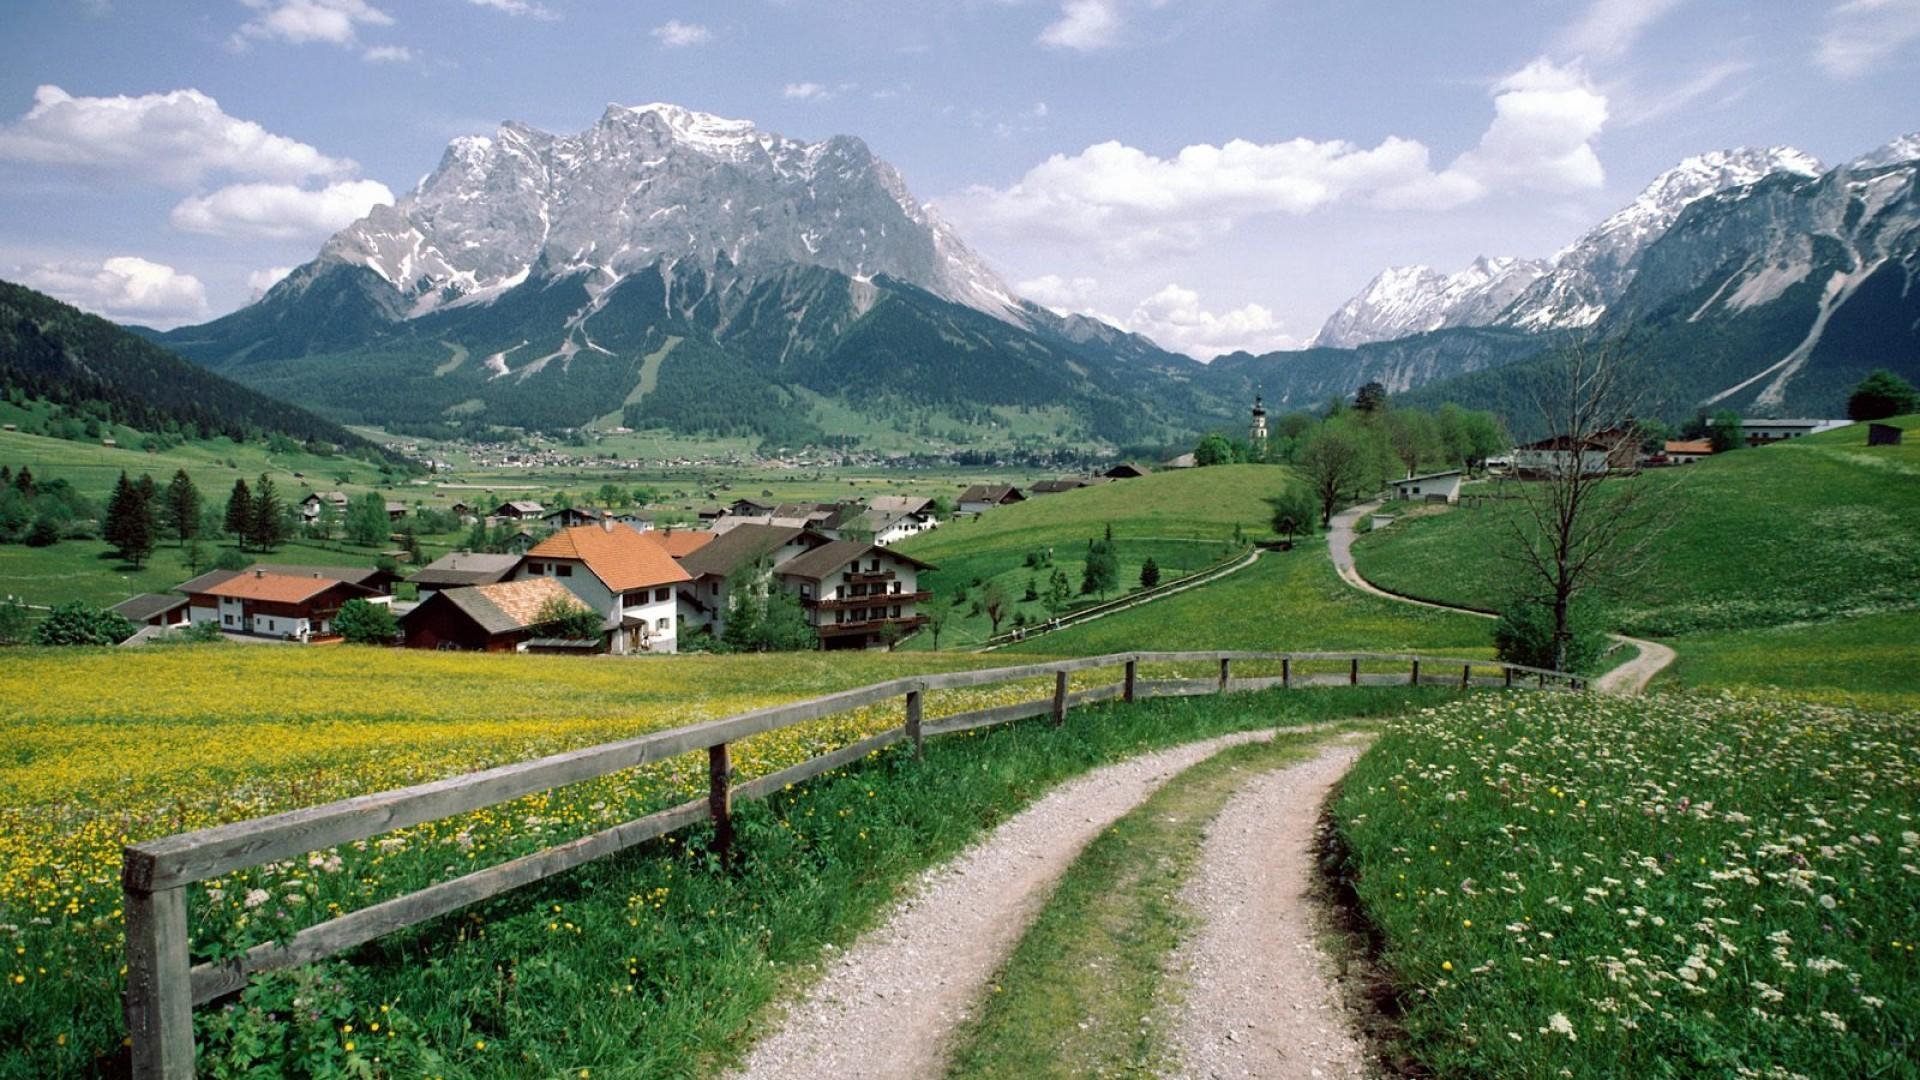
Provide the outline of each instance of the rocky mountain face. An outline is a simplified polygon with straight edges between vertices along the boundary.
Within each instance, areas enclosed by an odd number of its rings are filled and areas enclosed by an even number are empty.
[[[166,334],[167,343],[219,371],[350,420],[389,423],[399,419],[565,428],[600,420],[803,441],[838,433],[817,424],[829,412],[856,429],[916,413],[923,428],[945,419],[995,425],[994,409],[1062,409],[1062,436],[1092,441],[1142,439],[1191,422],[1186,391],[1134,404],[1127,387],[1154,372],[1198,366],[1143,339],[1081,317],[1063,318],[1018,298],[860,139],[841,136],[810,144],[761,131],[749,123],[658,105],[610,108],[588,131],[562,137],[510,122],[490,138],[457,138],[415,191],[346,228],[255,304],[218,321]],[[390,392],[366,394],[369,379]]]
[[[1308,347],[1348,348],[1456,326],[1490,325],[1520,294],[1552,269],[1549,261],[1482,256],[1462,271],[1448,275],[1421,265],[1389,268],[1325,322]]]

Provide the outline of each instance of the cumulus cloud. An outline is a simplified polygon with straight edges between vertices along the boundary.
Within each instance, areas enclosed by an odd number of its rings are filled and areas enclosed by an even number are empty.
[[[713,34],[705,25],[686,23],[677,20],[670,20],[665,23],[655,27],[650,31],[651,35],[664,46],[676,48],[693,46],[703,44],[711,40]]]
[[[1295,139],[1266,145],[1245,140],[1189,146],[1167,158],[1115,141],[1093,145],[1075,155],[1054,154],[1007,188],[975,187],[942,202],[952,217],[982,232],[1102,245],[1110,256],[1140,258],[1174,250],[1193,250],[1246,217],[1265,213],[1306,214],[1336,203],[1356,201],[1390,209],[1448,209],[1479,199],[1492,190],[1533,189],[1560,191],[1598,187],[1604,176],[1590,143],[1607,119],[1607,98],[1591,87],[1582,69],[1539,60],[1494,86],[1494,118],[1477,145],[1440,170],[1433,166],[1429,149],[1418,141],[1390,136],[1371,149],[1342,140]]]
[[[468,0],[471,4],[500,11],[510,15],[536,18],[542,20],[557,20],[559,15],[541,4],[527,0]]]
[[[821,100],[831,97],[833,92],[827,87],[820,83],[808,81],[785,84],[782,93],[784,98],[798,100]]]
[[[1013,288],[1017,294],[1062,314],[1085,311],[1098,288],[1098,281],[1090,277],[1063,278],[1059,275],[1049,274],[1036,278],[1020,282]]]
[[[1220,313],[1206,310],[1197,291],[1171,284],[1141,301],[1123,322],[1124,329],[1145,335],[1164,347],[1205,361],[1239,349],[1256,354],[1299,347],[1297,339],[1288,334],[1269,309],[1254,303]]]
[[[136,256],[116,256],[99,263],[58,263],[29,268],[20,277],[25,284],[88,311],[110,318],[133,318],[162,327],[202,319],[209,313],[205,287],[196,277]]]
[[[252,41],[274,41],[294,45],[320,43],[349,47],[357,43],[357,29],[362,26],[385,27],[393,24],[393,17],[361,0],[241,0],[258,14],[240,27],[230,42],[237,49],[245,49]]]
[[[181,230],[234,238],[285,240],[324,237],[361,218],[376,205],[392,205],[395,197],[385,185],[371,179],[337,182],[315,191],[291,185],[262,183],[229,185],[207,195],[189,197],[172,208],[170,223]]]
[[[1079,51],[1093,51],[1117,45],[1124,22],[1116,0],[1067,0],[1062,6],[1059,19],[1042,30],[1037,40],[1043,45]]]
[[[251,300],[257,300],[264,296],[266,292],[292,272],[293,267],[277,266],[254,271],[248,275],[247,282]]]
[[[369,63],[406,63],[414,59],[414,53],[409,47],[403,46],[384,45],[371,47],[363,51],[362,58]]]
[[[1602,57],[1619,55],[1629,50],[1645,29],[1680,5],[1683,0],[1592,0],[1579,19],[1562,34],[1562,44],[1567,51],[1576,54],[1590,54]]]
[[[282,181],[349,174],[355,167],[353,161],[326,156],[310,145],[270,133],[256,123],[226,115],[215,99],[192,89],[132,97],[74,97],[57,86],[43,85],[36,90],[33,107],[19,120],[0,129],[0,159],[93,168],[118,174],[133,173],[176,186],[190,186],[211,170]]]
[[[1828,13],[1827,26],[1816,44],[1815,59],[1819,66],[1834,78],[1851,79],[1870,73],[1920,37],[1920,0],[1843,0]]]

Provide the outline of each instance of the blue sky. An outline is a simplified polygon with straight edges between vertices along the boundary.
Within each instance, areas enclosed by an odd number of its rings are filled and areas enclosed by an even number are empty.
[[[513,118],[560,133],[585,129],[610,102],[670,101],[806,139],[860,135],[1015,285],[1041,303],[1093,312],[1198,355],[1296,344],[1385,265],[1418,262],[1455,270],[1479,254],[1550,255],[1686,155],[1729,146],[1792,144],[1835,165],[1920,126],[1920,0],[1609,0],[1316,3],[1257,0],[760,0],[708,4],[569,0],[12,0],[0,74],[0,272],[115,318],[169,326],[238,308],[278,272],[311,258],[328,233],[431,170],[448,140]]]

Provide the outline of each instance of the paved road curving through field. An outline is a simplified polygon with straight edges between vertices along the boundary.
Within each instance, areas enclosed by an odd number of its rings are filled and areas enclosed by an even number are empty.
[[[1375,586],[1360,575],[1353,559],[1354,526],[1361,517],[1379,511],[1382,502],[1373,501],[1350,508],[1331,518],[1328,534],[1329,554],[1340,577],[1354,588],[1387,599],[1411,605],[1450,611],[1491,619],[1498,616],[1486,611],[1417,599],[1388,591]],[[1628,696],[1642,693],[1653,678],[1678,658],[1673,648],[1656,642],[1612,633],[1611,640],[1637,648],[1637,656],[1595,680],[1592,685],[1597,692]]]

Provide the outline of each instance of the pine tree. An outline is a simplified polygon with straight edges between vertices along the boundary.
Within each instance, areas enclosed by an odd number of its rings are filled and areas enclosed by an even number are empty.
[[[270,477],[262,473],[252,495],[248,532],[253,543],[263,551],[276,547],[287,538],[287,526],[285,518],[285,508]]]
[[[21,494],[29,498],[33,497],[37,492],[35,481],[30,467],[24,465],[14,479],[14,486]]]
[[[1148,556],[1143,563],[1140,573],[1140,583],[1143,589],[1151,589],[1159,585],[1161,574],[1157,563],[1152,556]]]
[[[224,530],[235,537],[242,550],[246,548],[253,519],[252,498],[249,488],[243,479],[237,479],[227,505],[224,521]]]
[[[138,568],[153,549],[155,533],[153,508],[140,487],[131,481],[123,470],[109,501],[103,532],[105,537],[125,559]]]
[[[200,534],[202,501],[200,494],[187,473],[182,469],[177,471],[165,491],[160,509],[163,522],[167,529],[182,545]]]

